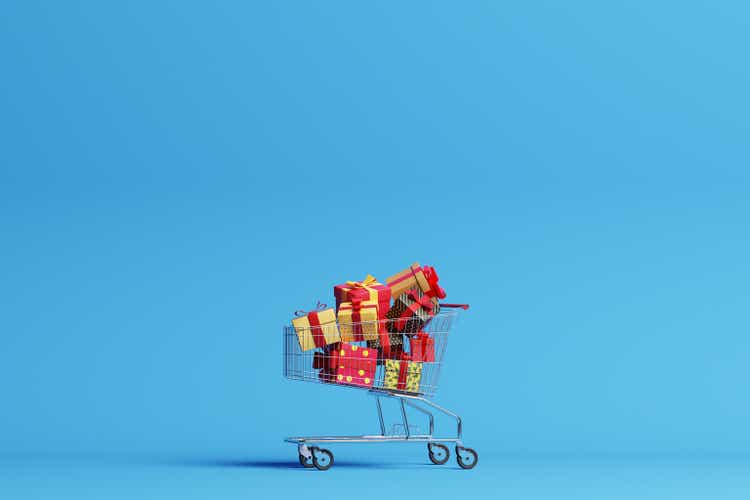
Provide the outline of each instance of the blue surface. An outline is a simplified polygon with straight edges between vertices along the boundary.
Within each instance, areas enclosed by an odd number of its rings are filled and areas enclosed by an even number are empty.
[[[296,310],[330,298],[332,284],[372,273],[382,279],[416,260],[437,266],[451,301],[472,303],[450,343],[437,401],[465,417],[466,442],[481,451],[472,483],[449,472],[424,472],[444,491],[501,487],[512,497],[590,498],[697,496],[723,483],[746,489],[743,458],[749,451],[747,380],[750,182],[747,6],[743,3],[630,2],[622,6],[591,2],[357,4],[300,2],[193,4],[185,2],[16,2],[6,2],[0,21],[0,280],[0,370],[2,477],[15,496],[51,496],[140,491],[165,486],[155,497],[203,492],[243,493],[257,485],[291,492],[311,475],[285,469],[295,450],[280,440],[290,434],[375,432],[374,403],[360,393],[282,380],[280,329]],[[399,450],[336,446],[339,477],[372,480],[380,467],[405,481],[407,491],[422,483],[422,446]],[[202,467],[193,463],[268,463],[270,467]],[[565,456],[583,457],[568,468]]]

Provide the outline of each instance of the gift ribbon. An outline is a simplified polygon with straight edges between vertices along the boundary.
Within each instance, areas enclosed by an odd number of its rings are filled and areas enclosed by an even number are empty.
[[[315,309],[311,311],[296,310],[294,315],[298,317],[307,315],[314,346],[318,347],[322,347],[328,344],[321,328],[321,324],[319,319],[318,312],[323,311],[328,306],[318,301]]]
[[[389,286],[393,286],[393,285],[409,279],[413,277],[416,281],[416,273],[421,269],[418,264],[414,264],[409,267],[408,271],[411,272],[411,276],[407,271],[404,271],[404,275],[389,282],[388,283]]]
[[[391,348],[390,337],[386,327],[385,323],[379,322],[378,326],[379,330],[380,343],[382,355],[383,358],[389,358],[391,354]]]
[[[424,291],[426,295],[440,299],[446,298],[446,293],[444,289],[438,285],[439,278],[433,266],[423,266],[422,271],[424,276],[430,286],[430,290]]]
[[[327,305],[318,301],[317,302],[316,308],[311,311],[307,312],[309,311],[299,310],[295,311],[295,316],[300,317],[308,314],[312,312],[318,312],[323,310],[327,308]]]
[[[399,371],[397,384],[396,388],[399,390],[404,390],[406,386],[406,382],[409,362],[411,358],[408,354],[402,353],[401,358],[399,362]]]
[[[396,328],[400,330],[404,328],[407,321],[415,315],[420,308],[423,308],[429,312],[431,312],[434,305],[430,297],[424,295],[420,296],[416,290],[412,289],[407,294],[407,296],[415,301],[406,308],[400,316],[396,324]]]

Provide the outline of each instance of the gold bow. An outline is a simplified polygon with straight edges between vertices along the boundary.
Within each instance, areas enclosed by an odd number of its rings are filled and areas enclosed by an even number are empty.
[[[354,288],[362,288],[369,289],[371,284],[377,283],[377,281],[372,275],[368,274],[365,279],[359,282],[353,281],[347,281],[346,284]]]

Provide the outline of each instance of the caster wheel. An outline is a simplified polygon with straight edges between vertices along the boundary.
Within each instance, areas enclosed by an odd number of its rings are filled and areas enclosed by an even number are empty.
[[[466,469],[471,469],[475,467],[478,461],[478,455],[476,451],[470,448],[465,448],[460,446],[456,446],[456,456],[458,464],[461,468]]]
[[[313,448],[312,451],[312,462],[314,467],[321,471],[327,470],[332,466],[334,462],[334,458],[332,452],[326,449],[318,448]]]
[[[305,456],[301,454],[299,454],[299,460],[301,465],[306,468],[310,468],[314,467],[312,459],[312,455],[310,458],[305,458]]]
[[[428,452],[429,458],[433,464],[439,465],[443,465],[448,461],[450,457],[450,453],[448,447],[441,444],[435,443],[428,443]]]

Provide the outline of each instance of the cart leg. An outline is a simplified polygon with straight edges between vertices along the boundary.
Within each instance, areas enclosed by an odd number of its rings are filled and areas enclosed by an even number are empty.
[[[305,443],[301,443],[298,447],[298,451],[299,455],[303,457],[307,460],[311,460],[312,458],[312,451],[307,447]]]
[[[430,439],[434,434],[434,417],[432,413],[425,409],[407,400],[407,404],[411,407],[429,416],[429,433]]]
[[[457,424],[457,431],[456,435],[457,443],[460,447],[461,443],[462,433],[462,421],[460,416],[430,401],[424,398],[417,397],[413,398],[412,397],[410,402],[417,402],[422,403],[442,413],[452,417],[456,420]]]
[[[400,403],[402,416],[405,432],[405,438],[409,440],[410,434],[410,433],[407,416],[405,407],[405,403],[403,398],[398,398],[400,399]]]
[[[376,404],[378,412],[379,422],[381,431],[381,435],[384,436],[386,435],[385,426],[380,398],[379,396],[376,396]]]

